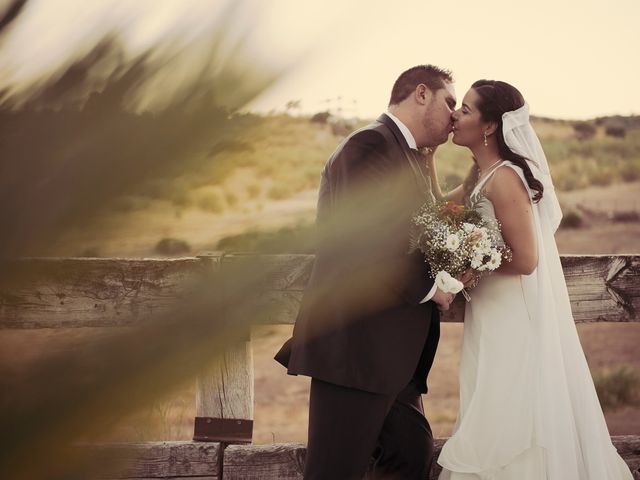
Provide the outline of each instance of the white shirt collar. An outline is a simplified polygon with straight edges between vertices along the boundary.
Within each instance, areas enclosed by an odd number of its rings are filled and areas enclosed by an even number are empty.
[[[394,115],[387,110],[386,115],[390,117],[398,127],[400,131],[403,135],[409,147],[416,150],[417,146],[416,142],[410,131],[403,122]]]

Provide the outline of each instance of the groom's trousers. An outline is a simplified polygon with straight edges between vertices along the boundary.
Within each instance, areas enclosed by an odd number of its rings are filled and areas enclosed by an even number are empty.
[[[397,396],[372,393],[328,383],[312,378],[310,392],[308,444],[304,475],[304,480],[341,480],[382,479],[425,480],[428,476],[433,454],[433,441],[431,429],[425,417],[420,393],[412,381]]]

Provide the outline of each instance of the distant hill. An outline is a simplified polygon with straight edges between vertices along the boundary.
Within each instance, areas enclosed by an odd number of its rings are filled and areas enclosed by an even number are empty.
[[[44,224],[54,218],[61,225],[70,205],[79,219],[83,213],[82,205],[99,206],[92,215],[125,215],[165,203],[172,208],[168,215],[197,210],[218,214],[234,212],[292,198],[299,193],[317,189],[321,171],[327,159],[344,137],[368,122],[361,119],[346,120],[328,115],[305,116],[240,114],[231,115],[221,110],[181,110],[160,115],[110,111],[111,116],[101,117],[95,104],[81,109],[49,111],[0,111],[0,155],[4,166],[5,198],[14,191],[13,202],[3,202],[7,221],[23,221],[12,212],[21,211],[25,192],[29,192],[32,215]],[[583,121],[534,118],[533,124],[541,139],[558,189],[571,190],[592,185],[605,185],[640,180],[640,116],[615,116]],[[454,187],[464,179],[472,164],[470,152],[449,142],[439,147],[437,153],[439,180],[446,188]]]

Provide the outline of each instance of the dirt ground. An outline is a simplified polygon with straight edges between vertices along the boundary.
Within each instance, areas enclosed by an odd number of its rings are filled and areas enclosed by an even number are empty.
[[[306,437],[309,378],[286,376],[285,369],[271,359],[273,355],[290,334],[291,326],[264,326],[254,332],[255,388],[255,426],[254,439],[258,443],[285,442],[306,442]],[[430,375],[430,393],[423,396],[426,414],[436,437],[449,436],[456,418],[458,403],[458,383],[457,372],[463,325],[445,324],[442,329],[441,339],[433,369]],[[637,343],[640,338],[640,324],[590,324],[577,327],[590,366],[593,370],[625,364],[640,368],[640,355],[637,350]],[[611,435],[640,434],[640,409],[627,407],[616,411],[605,412]]]
[[[290,376],[272,357],[291,334],[292,325],[272,325],[253,328],[252,337],[255,382],[254,421],[254,443],[306,442],[309,378]],[[131,441],[181,439],[186,440],[192,438],[195,412],[195,388],[193,383],[188,386],[164,398],[151,402],[148,407],[123,420],[104,440]],[[440,344],[430,378],[431,391],[423,397],[427,417],[436,436],[443,437],[450,435],[458,407],[458,382],[457,373],[463,324],[443,324]],[[623,365],[628,365],[640,370],[640,356],[637,345],[640,334],[640,324],[623,323],[619,324],[585,324],[577,326],[580,338],[592,371]],[[44,353],[72,347],[104,331],[100,329],[45,329],[43,330],[5,331],[0,336],[0,363],[17,368],[37,359]],[[640,434],[640,408],[626,407],[613,411],[606,411],[605,415],[612,435]]]

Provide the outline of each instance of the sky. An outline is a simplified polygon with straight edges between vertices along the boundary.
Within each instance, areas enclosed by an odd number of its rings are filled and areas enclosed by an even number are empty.
[[[345,116],[372,117],[385,110],[393,81],[404,70],[417,64],[432,63],[453,71],[459,101],[472,82],[481,78],[499,79],[513,84],[523,93],[534,115],[570,119],[585,119],[614,114],[640,114],[640,47],[640,0],[487,0],[483,1],[381,0],[246,0],[226,27],[231,34],[247,35],[247,53],[258,64],[286,70],[280,81],[249,106],[256,111],[282,111],[288,101],[299,99],[302,113],[341,108]],[[31,0],[22,17],[0,43],[0,83],[18,91],[45,75],[50,75],[71,59],[90,49],[101,35],[113,28],[120,32],[132,54],[158,41],[173,38],[187,44],[183,69],[172,68],[173,81],[179,83],[188,77],[189,63],[197,62],[197,38],[218,27],[216,21],[226,2],[213,0]]]

